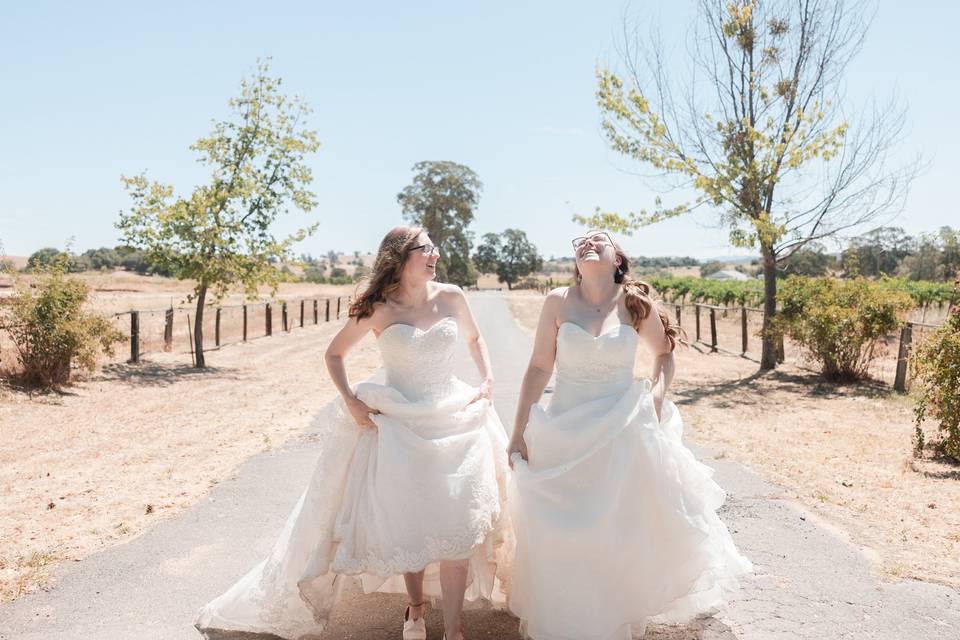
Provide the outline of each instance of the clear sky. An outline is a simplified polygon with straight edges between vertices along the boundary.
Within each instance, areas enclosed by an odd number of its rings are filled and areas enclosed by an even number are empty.
[[[410,167],[419,160],[452,160],[473,167],[485,185],[473,229],[478,235],[512,226],[524,229],[545,255],[569,255],[569,240],[581,230],[570,221],[573,212],[650,208],[654,192],[629,172],[630,163],[610,152],[599,131],[594,72],[598,64],[615,60],[614,42],[626,4],[621,1],[448,2],[321,2],[5,3],[0,14],[0,237],[7,255],[26,255],[43,246],[61,246],[73,236],[75,251],[117,243],[116,214],[130,203],[118,177],[142,171],[185,192],[208,175],[187,147],[227,113],[227,101],[261,56],[273,56],[273,72],[283,77],[287,92],[302,94],[314,107],[311,123],[323,145],[311,162],[319,205],[308,217],[321,223],[318,233],[297,247],[302,252],[373,250],[386,230],[402,221],[396,195],[411,179]],[[905,212],[894,222],[913,234],[960,222],[955,199],[960,131],[957,121],[960,5],[952,2],[883,0],[864,49],[850,71],[848,96],[854,101],[899,90],[909,101],[910,111],[904,158],[921,150],[930,167],[914,184]],[[732,254],[724,231],[709,227],[709,214],[650,226],[622,243],[630,254],[708,257]],[[633,2],[633,9],[660,19],[663,32],[681,43],[693,2]],[[283,221],[281,230],[309,221],[300,213]]]

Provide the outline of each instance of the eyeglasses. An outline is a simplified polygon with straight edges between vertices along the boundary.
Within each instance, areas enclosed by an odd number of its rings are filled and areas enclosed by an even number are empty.
[[[436,252],[439,256],[439,248],[432,244],[427,243],[427,244],[420,245],[412,247],[408,250],[412,252],[417,249],[421,249],[421,250],[424,255],[430,255]]]
[[[579,250],[585,242],[589,240],[603,242],[613,245],[613,242],[609,235],[605,232],[598,232],[585,236],[576,237],[571,241],[575,252]]]

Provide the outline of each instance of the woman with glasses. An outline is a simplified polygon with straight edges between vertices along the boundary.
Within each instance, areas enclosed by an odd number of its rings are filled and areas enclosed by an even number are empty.
[[[682,423],[676,406],[664,397],[674,375],[674,348],[684,337],[651,297],[650,286],[630,276],[627,256],[605,232],[594,232],[574,240],[576,284],[550,292],[544,303],[527,372],[523,380],[513,434],[507,449],[514,471],[509,502],[517,539],[509,607],[520,618],[523,635],[534,640],[625,640],[642,635],[648,620],[683,622],[720,606],[737,586],[737,577],[751,569],[750,561],[740,554],[716,512],[725,499],[725,492],[711,479],[712,469],[698,462],[681,441]],[[640,344],[651,354],[650,379],[634,380],[635,353]],[[537,404],[555,368],[557,377],[547,410]]]
[[[461,289],[434,281],[439,252],[420,228],[399,227],[389,232],[381,243],[368,284],[349,307],[350,319],[329,344],[324,360],[341,397],[322,415],[321,450],[312,478],[269,557],[202,610],[195,626],[211,638],[221,631],[265,633],[289,639],[319,637],[348,576],[356,576],[365,591],[406,592],[409,604],[399,625],[403,640],[426,639],[423,609],[426,597],[440,597],[447,640],[462,640],[461,615],[464,598],[505,602],[501,579],[513,551],[512,530],[504,504],[508,467],[505,431],[491,405],[493,379],[487,350]],[[376,337],[385,370],[385,382],[350,385],[343,357],[371,331]],[[465,339],[483,381],[478,388],[468,385],[453,375],[453,352],[460,335]]]

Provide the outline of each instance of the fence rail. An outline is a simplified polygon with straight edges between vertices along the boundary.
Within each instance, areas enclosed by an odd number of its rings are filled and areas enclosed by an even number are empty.
[[[128,362],[137,364],[146,353],[173,352],[177,344],[186,341],[188,346],[182,350],[194,356],[192,313],[196,307],[171,307],[155,309],[134,309],[105,315],[129,336]],[[273,335],[274,326],[275,304],[270,302],[256,302],[243,304],[210,306],[204,309],[203,336],[213,336],[213,346],[204,347],[204,352],[215,350],[225,345],[239,343]],[[339,319],[353,296],[307,297],[280,301],[280,326],[283,332],[291,332],[295,326],[302,328]],[[0,323],[0,334],[14,325]],[[0,344],[0,365],[4,364],[2,344]],[[177,324],[177,316],[186,318],[186,323]],[[256,331],[255,326],[262,326],[262,332]]]

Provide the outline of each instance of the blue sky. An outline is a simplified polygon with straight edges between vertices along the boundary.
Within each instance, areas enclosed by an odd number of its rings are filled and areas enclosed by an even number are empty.
[[[411,179],[410,167],[419,160],[454,160],[475,169],[485,186],[473,228],[478,235],[512,226],[524,229],[545,255],[569,255],[569,239],[580,232],[570,214],[603,208],[625,210],[651,206],[655,192],[628,171],[632,165],[609,150],[599,131],[594,72],[598,64],[615,60],[614,44],[624,2],[461,2],[397,3],[183,2],[150,3],[6,3],[0,13],[0,241],[8,255],[26,255],[43,246],[61,246],[72,236],[75,250],[117,244],[116,213],[130,203],[118,177],[143,171],[186,192],[208,175],[187,146],[209,131],[211,119],[224,117],[242,75],[252,72],[258,57],[271,56],[288,92],[302,94],[314,107],[311,122],[323,146],[311,162],[319,205],[310,215],[290,215],[277,228],[283,231],[309,221],[320,221],[320,230],[297,249],[306,252],[373,250],[384,232],[402,220],[395,196]],[[913,234],[960,222],[954,194],[960,144],[955,61],[960,58],[960,5],[947,2],[882,2],[864,49],[850,70],[848,96],[853,102],[899,90],[911,107],[903,159],[922,151],[930,167],[916,180],[904,213],[893,222]],[[622,242],[630,254],[708,257],[732,254],[724,231],[710,227],[711,215],[702,214],[649,227]],[[632,10],[660,19],[663,32],[681,43],[693,3],[633,2]]]

